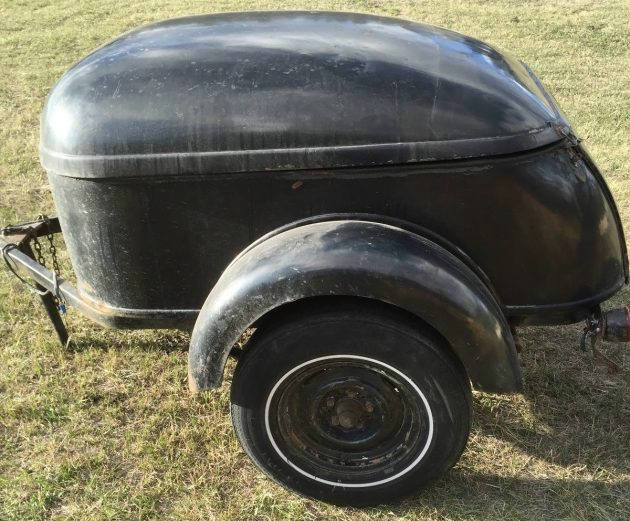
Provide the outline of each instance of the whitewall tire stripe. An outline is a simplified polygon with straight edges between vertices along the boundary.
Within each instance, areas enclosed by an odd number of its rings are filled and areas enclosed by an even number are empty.
[[[265,407],[265,426],[267,435],[275,451],[289,466],[299,473],[317,482],[337,487],[358,488],[372,487],[394,481],[410,471],[419,464],[426,454],[433,438],[434,426],[432,411],[424,394],[412,380],[399,370],[390,365],[375,359],[357,355],[341,354],[319,357],[305,362],[295,367],[281,377],[276,383],[269,394]],[[309,365],[323,361],[335,359],[349,359],[365,361],[385,368],[404,379],[415,391],[421,399],[425,407],[428,419],[428,434],[427,439],[419,455],[406,468],[394,475],[381,480],[365,483],[346,483],[339,481],[332,481],[320,478],[305,471],[290,461],[279,448],[271,432],[269,418],[270,405],[279,386],[293,373]]]

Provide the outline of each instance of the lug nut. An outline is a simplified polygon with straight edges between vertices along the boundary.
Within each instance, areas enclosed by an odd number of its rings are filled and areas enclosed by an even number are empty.
[[[331,408],[334,407],[335,403],[335,399],[333,396],[329,396],[326,401],[327,407]]]
[[[372,413],[374,410],[374,405],[370,402],[369,401],[365,403],[365,409],[368,413]]]

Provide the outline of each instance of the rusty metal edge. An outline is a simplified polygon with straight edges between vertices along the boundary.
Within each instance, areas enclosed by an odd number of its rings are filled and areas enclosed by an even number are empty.
[[[69,282],[59,277],[57,279],[58,288],[69,306],[74,307],[87,317],[103,326],[124,329],[184,329],[191,326],[195,320],[199,310],[134,310],[122,308],[115,308],[95,301],[85,296]],[[55,283],[53,273],[48,269],[42,266],[26,254],[16,248],[7,251],[6,255],[9,259],[20,272],[29,276],[38,284],[49,291],[55,291]],[[0,248],[4,248],[10,244],[17,244],[13,239],[18,236],[0,234]]]

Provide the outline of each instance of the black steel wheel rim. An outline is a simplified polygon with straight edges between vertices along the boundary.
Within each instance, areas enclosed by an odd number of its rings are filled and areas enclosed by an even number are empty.
[[[268,395],[265,411],[267,433],[275,450],[289,465],[302,474],[316,481],[354,487],[371,486],[390,481],[411,470],[423,458],[431,443],[433,432],[433,418],[426,397],[413,381],[400,370],[378,360],[356,355],[334,355],[316,359],[299,365],[281,377]]]

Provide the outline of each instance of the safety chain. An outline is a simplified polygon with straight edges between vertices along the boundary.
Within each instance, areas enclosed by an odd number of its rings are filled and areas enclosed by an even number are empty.
[[[57,256],[57,250],[54,244],[54,235],[49,233],[47,236],[49,243],[49,251],[51,258],[53,269],[57,276],[60,276],[60,269]]]
[[[37,237],[33,237],[33,244],[36,255],[36,256],[38,263],[44,267],[46,267],[45,259],[44,259],[42,251],[41,245]]]
[[[49,252],[51,259],[53,272],[54,290],[52,293],[53,300],[57,308],[62,314],[66,312],[65,300],[60,292],[58,280],[60,277],[60,269],[57,254],[57,250],[54,241],[54,237],[52,233],[47,234],[47,239],[49,242]],[[42,253],[42,247],[37,237],[33,237],[33,241],[38,263],[44,267],[46,267],[45,260]],[[44,221],[50,230],[50,223],[47,215],[41,215],[37,218]]]

